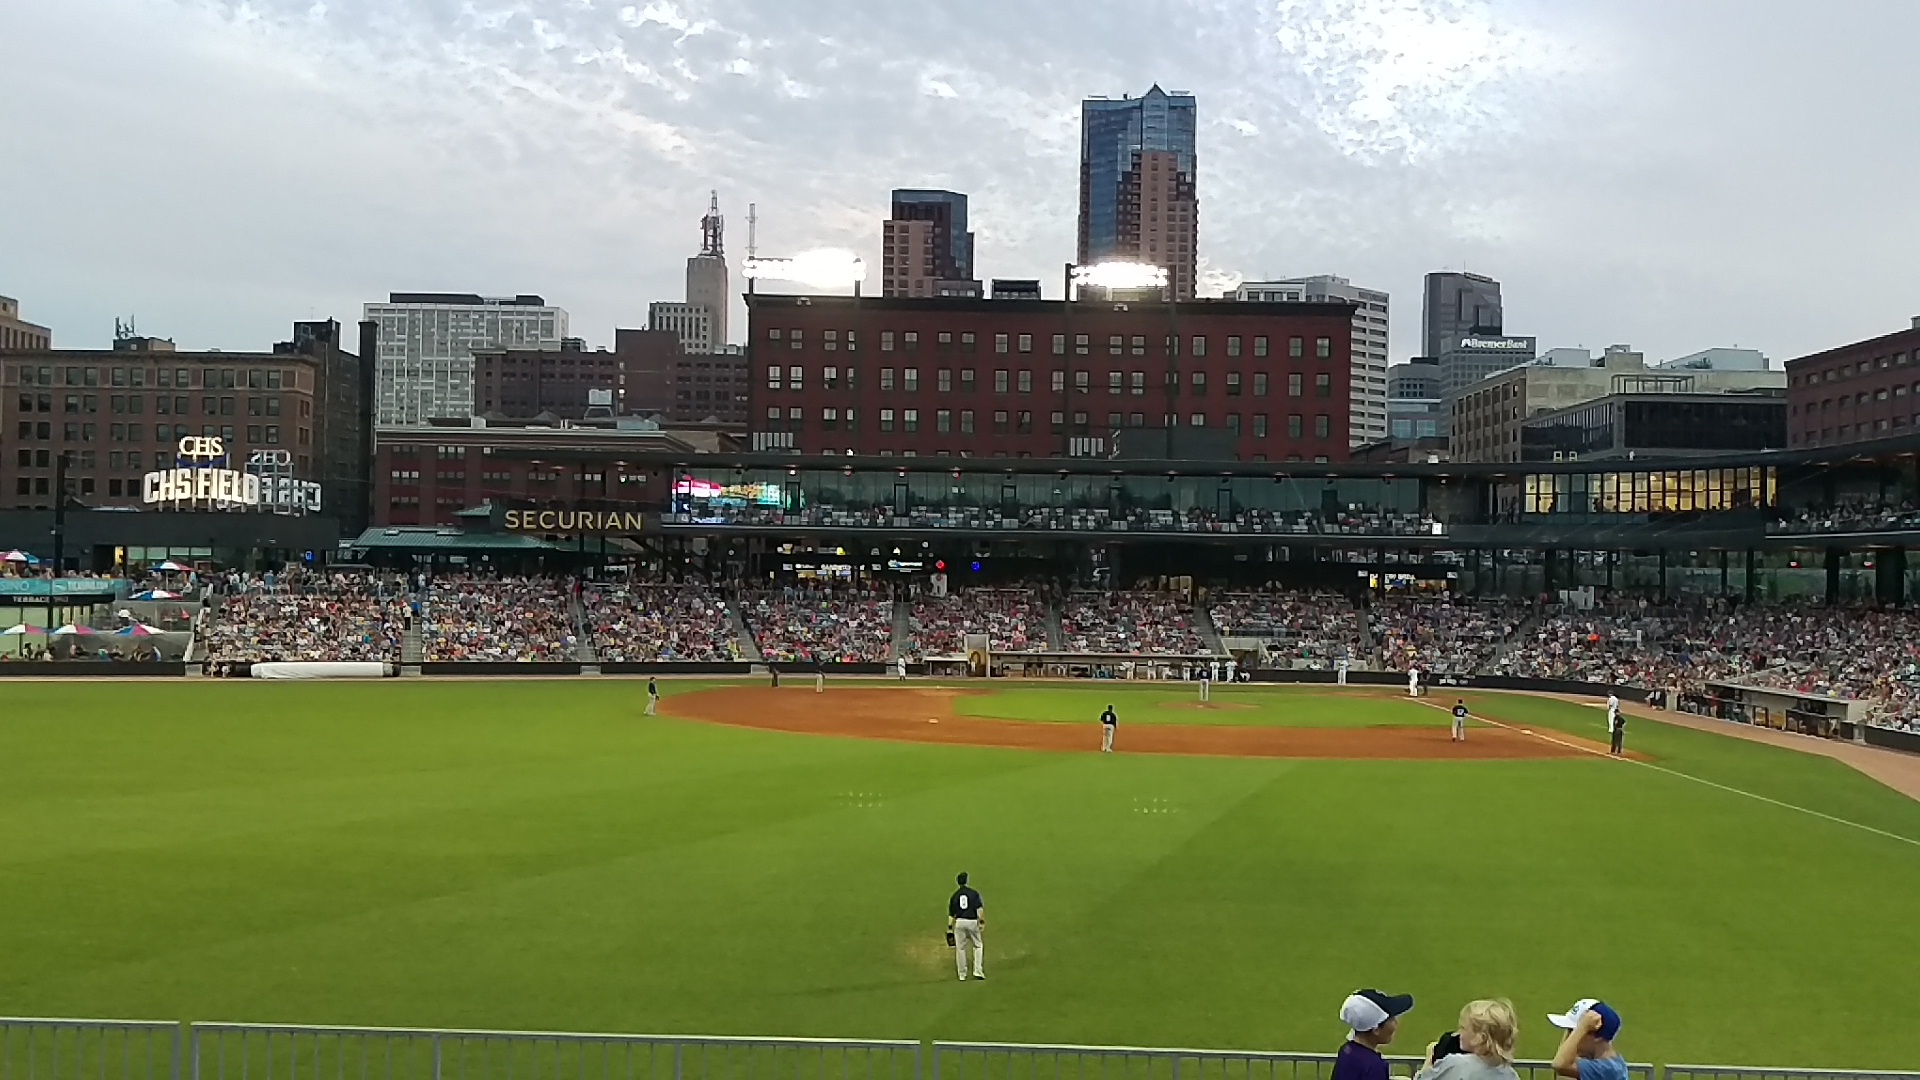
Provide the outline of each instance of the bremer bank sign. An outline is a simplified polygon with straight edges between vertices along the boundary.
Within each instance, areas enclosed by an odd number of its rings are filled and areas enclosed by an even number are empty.
[[[637,511],[511,510],[504,513],[504,526],[507,531],[542,533],[639,533],[643,531],[643,514]]]

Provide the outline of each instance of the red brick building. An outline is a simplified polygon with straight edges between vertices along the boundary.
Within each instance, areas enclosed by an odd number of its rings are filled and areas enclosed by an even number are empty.
[[[1909,329],[1858,342],[1788,361],[1788,437],[1791,448],[1826,447],[1920,433],[1920,316]]]
[[[1099,456],[1118,451],[1137,458],[1160,446],[1208,448],[1172,456],[1223,456],[1252,461],[1343,461],[1347,453],[1352,306],[1343,303],[1139,302],[873,298],[750,294],[749,298],[750,423],[755,447],[834,455],[1024,457]]]
[[[374,525],[455,525],[459,511],[487,504],[537,508],[660,507],[668,497],[662,472],[620,460],[621,453],[676,452],[691,454],[737,450],[738,441],[714,431],[674,431],[629,421],[560,426],[486,422],[443,421],[430,426],[385,427],[378,430],[374,469]],[[583,458],[607,463],[581,465]]]
[[[218,437],[235,469],[247,462],[254,450],[286,451],[292,477],[322,484],[325,512],[355,527],[365,519],[371,373],[354,354],[343,351],[340,324],[327,320],[294,324],[294,339],[258,353],[176,351],[171,342],[148,338],[124,339],[111,350],[0,351],[0,508],[51,509],[59,458],[65,454],[68,494],[84,506],[140,508],[144,473],[173,467],[179,439],[189,436]],[[362,324],[362,352],[370,341],[371,324]]]

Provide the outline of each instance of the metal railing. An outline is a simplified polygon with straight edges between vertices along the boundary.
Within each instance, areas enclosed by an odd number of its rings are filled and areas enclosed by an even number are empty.
[[[1758,1068],[1741,1065],[1668,1065],[1664,1072],[1668,1080],[1920,1080],[1920,1072],[1889,1072],[1872,1068]]]
[[[911,1041],[599,1034],[222,1023],[191,1024],[191,1070],[186,1080],[919,1080],[921,1044]]]
[[[182,1029],[177,1022],[0,1017],[0,1080],[180,1080]]]
[[[933,1042],[933,1080],[1328,1080],[1336,1057],[1330,1053],[1312,1053],[1066,1045],[944,1042]],[[1550,1061],[1522,1060],[1512,1066],[1522,1080],[1554,1080]],[[1423,1059],[1404,1055],[1386,1057],[1394,1076],[1410,1076],[1419,1069]],[[1631,1080],[1656,1080],[1655,1065],[1629,1064]]]

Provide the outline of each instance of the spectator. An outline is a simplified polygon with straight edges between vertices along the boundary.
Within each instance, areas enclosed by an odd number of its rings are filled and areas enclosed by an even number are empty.
[[[1339,1018],[1352,1030],[1349,1039],[1337,1053],[1329,1080],[1389,1080],[1388,1066],[1379,1049],[1392,1042],[1398,1030],[1399,1018],[1414,1007],[1412,995],[1388,995],[1372,989],[1354,991],[1342,1004]]]
[[[1622,1023],[1618,1013],[1602,1001],[1589,998],[1580,1000],[1565,1014],[1552,1015],[1548,1018],[1557,1027],[1565,1029],[1566,1033],[1552,1061],[1552,1068],[1556,1075],[1577,1080],[1628,1080],[1629,1072],[1626,1061],[1618,1055],[1613,1044]]]
[[[765,660],[776,662],[873,663],[886,661],[891,651],[893,628],[892,601],[883,591],[869,587],[808,585],[751,594],[742,605]]]
[[[573,660],[578,641],[569,586],[560,580],[507,576],[493,578],[464,575],[433,578],[426,589],[422,635],[426,659],[438,662],[563,662]]]
[[[1118,591],[1110,592],[1077,592],[1070,595],[1061,615],[1061,629],[1067,653],[1148,654],[1192,656],[1210,652],[1194,626],[1190,611],[1172,595],[1143,591]]]
[[[1440,1044],[1429,1047],[1426,1067],[1417,1074],[1415,1080],[1518,1080],[1513,1065],[1518,1033],[1518,1020],[1510,1001],[1500,999],[1472,1001],[1461,1010],[1457,1035],[1459,1052],[1439,1054]]]
[[[580,595],[598,658],[604,662],[728,662],[740,659],[739,641],[724,600],[697,585],[637,584],[615,583],[584,588]]]

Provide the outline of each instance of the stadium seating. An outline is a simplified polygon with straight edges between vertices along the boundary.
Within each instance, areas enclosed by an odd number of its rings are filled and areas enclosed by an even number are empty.
[[[858,588],[821,586],[759,591],[745,597],[740,608],[766,660],[783,662],[874,663],[890,658],[893,627],[891,599],[885,593]]]
[[[916,657],[954,657],[964,655],[967,634],[987,634],[993,652],[1034,652],[1049,649],[1043,604],[1032,590],[976,588],[944,597],[921,596],[914,601],[910,618],[912,647]]]
[[[571,590],[564,581],[543,578],[455,576],[431,578],[425,595],[422,634],[425,659],[431,662],[564,662],[576,659],[577,631],[574,621]]]
[[[1501,643],[1518,627],[1522,612],[1520,605],[1505,601],[1457,601],[1393,598],[1374,605],[1368,616],[1381,666],[1387,670],[1404,672],[1412,666],[1427,674],[1466,674],[1480,671],[1493,658]]]
[[[583,605],[597,655],[602,662],[726,662],[740,659],[739,642],[724,600],[709,590],[693,585],[614,583],[588,586],[583,593]]]
[[[362,575],[291,573],[279,575],[270,592],[261,578],[232,580],[233,589],[208,616],[199,635],[200,654],[215,663],[248,663],[266,661],[365,661],[398,662],[409,606],[402,582]]]
[[[1194,625],[1194,618],[1183,602],[1165,593],[1141,591],[1072,592],[1062,609],[1060,622],[1066,652],[1154,655],[1199,655],[1210,651]]]
[[[1264,592],[1260,593],[1221,593],[1208,598],[1209,613],[1217,630],[1224,636],[1262,638],[1270,660],[1284,660],[1288,666],[1327,670],[1343,658],[1358,663],[1365,653],[1360,613],[1346,596],[1324,592],[1288,593]]]

